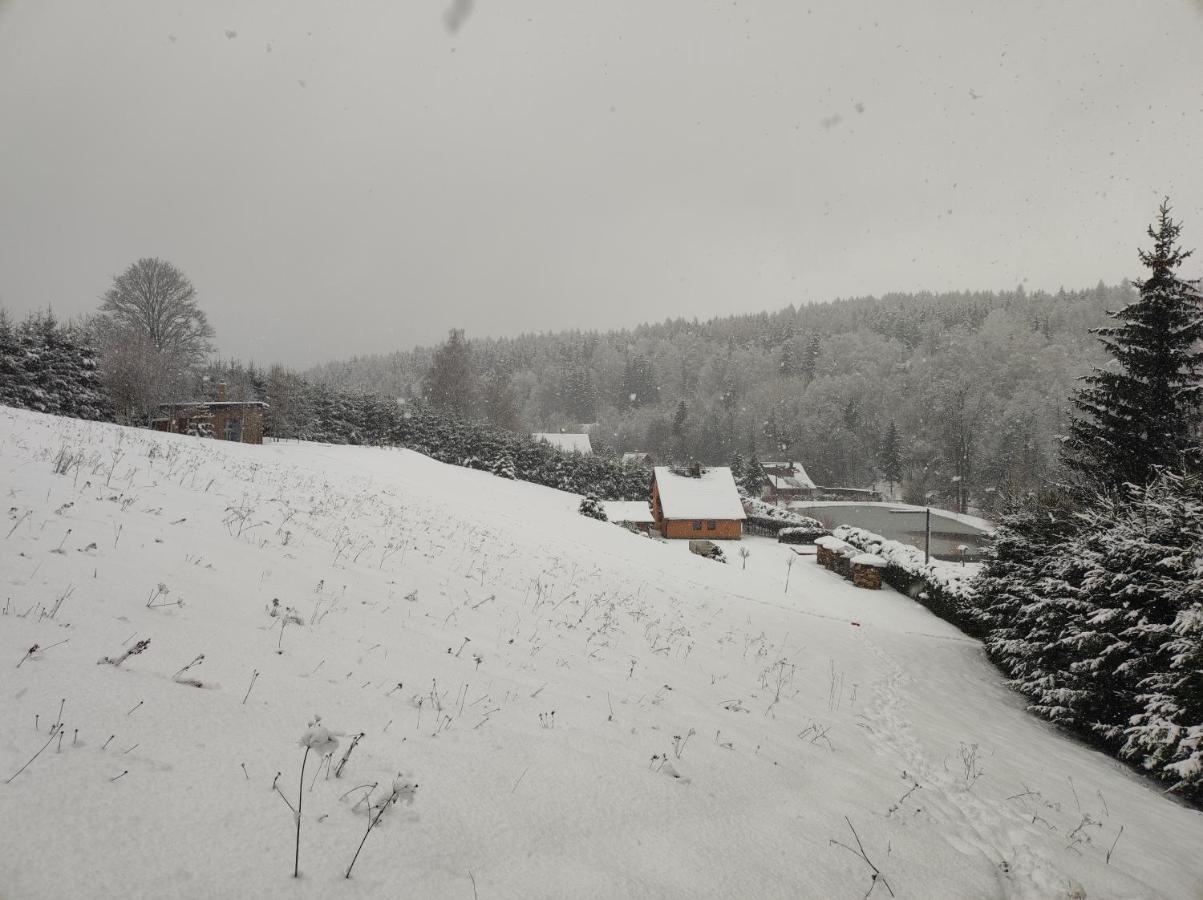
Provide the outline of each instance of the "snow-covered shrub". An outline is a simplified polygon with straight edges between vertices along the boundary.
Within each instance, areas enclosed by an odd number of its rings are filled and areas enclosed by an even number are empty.
[[[790,544],[813,544],[818,538],[829,535],[831,532],[814,519],[816,525],[796,526],[790,526],[783,528],[777,532],[777,539],[779,543]]]
[[[774,536],[786,528],[802,528],[824,533],[830,533],[818,520],[755,498],[743,497],[742,502],[746,517],[746,527],[749,532]]]
[[[607,516],[600,500],[594,494],[589,494],[582,499],[578,507],[578,512],[583,516],[603,521],[608,521]]]

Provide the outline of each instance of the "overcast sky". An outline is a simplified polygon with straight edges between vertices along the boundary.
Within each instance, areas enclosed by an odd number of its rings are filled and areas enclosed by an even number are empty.
[[[297,365],[436,342],[457,326],[473,337],[541,330],[618,327],[669,317],[751,312],[850,295],[916,290],[1084,287],[1138,275],[1136,249],[1162,195],[1171,195],[1189,246],[1203,247],[1203,4],[1189,0],[819,2],[666,0],[202,0],[0,0],[0,303],[18,315],[48,305],[64,317],[94,309],[112,277],[142,255],[167,258],[192,278],[225,355]]]

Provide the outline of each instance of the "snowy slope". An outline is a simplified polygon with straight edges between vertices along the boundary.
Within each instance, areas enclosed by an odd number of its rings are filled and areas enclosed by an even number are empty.
[[[1174,804],[1110,760],[1063,738],[1024,713],[974,643],[899,594],[857,590],[786,547],[753,539],[724,566],[576,514],[577,496],[444,465],[405,451],[298,444],[242,446],[85,423],[0,408],[0,484],[7,514],[0,537],[1,781],[45,747],[63,699],[61,747],[54,741],[0,792],[0,895],[6,898],[311,896],[514,897],[864,897],[921,897],[1203,897],[1203,815]],[[357,732],[365,732],[339,779],[309,758],[304,782],[299,882],[293,879],[295,824],[272,779],[295,805],[303,752],[298,741],[315,713],[342,737],[335,764]],[[402,770],[418,781],[416,804],[393,806],[367,839],[350,880],[342,878],[367,825],[359,785],[390,782]],[[118,667],[96,663],[146,638],[150,646]],[[274,597],[305,623],[284,626],[267,612]],[[83,455],[64,475],[52,471],[61,451]],[[200,653],[204,662],[185,673],[200,689],[171,679]],[[883,880],[858,856],[849,821]]]

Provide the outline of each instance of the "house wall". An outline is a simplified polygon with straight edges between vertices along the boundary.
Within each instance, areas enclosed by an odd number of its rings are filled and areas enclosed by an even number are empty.
[[[242,420],[241,443],[262,444],[263,438],[263,412],[261,407],[253,406],[245,407],[211,407],[213,433],[216,439],[225,440],[226,424],[229,420]]]
[[[710,520],[701,520],[701,530],[695,530],[694,525],[695,520],[662,520],[660,531],[665,538],[678,539],[740,540],[742,536],[742,523],[738,520],[720,520],[715,520],[715,530],[709,530],[708,525]]]

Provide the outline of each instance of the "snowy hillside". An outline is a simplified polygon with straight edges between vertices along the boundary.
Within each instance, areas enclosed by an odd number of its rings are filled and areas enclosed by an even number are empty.
[[[247,446],[151,433],[0,408],[0,484],[6,512],[0,546],[0,713],[0,894],[4,897],[780,897],[1053,898],[1203,897],[1203,814],[1174,804],[1116,763],[1067,740],[1028,715],[972,641],[896,592],[858,590],[787,547],[752,538],[724,566],[576,514],[577,496],[437,463],[408,451],[302,444]],[[318,748],[305,759],[298,882],[293,876],[301,737],[316,714],[340,739],[326,765]],[[380,804],[399,772],[419,785],[385,809],[344,879],[370,821],[365,796]]]

